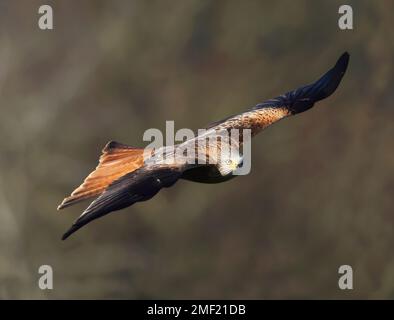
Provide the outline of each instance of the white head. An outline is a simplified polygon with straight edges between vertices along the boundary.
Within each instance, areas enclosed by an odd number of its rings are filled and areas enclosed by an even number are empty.
[[[222,176],[226,176],[226,175],[230,174],[237,169],[242,166],[243,162],[243,158],[241,155],[237,154],[229,158],[225,158],[219,161],[218,165],[217,165],[220,172]]]

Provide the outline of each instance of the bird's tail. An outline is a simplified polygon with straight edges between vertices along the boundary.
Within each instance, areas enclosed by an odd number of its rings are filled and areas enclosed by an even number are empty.
[[[72,192],[70,196],[65,198],[62,203],[58,206],[58,210],[62,209],[86,199],[94,197],[101,194],[112,182],[120,177],[141,167],[144,163],[144,149],[131,147],[111,140],[102,150],[102,154],[99,160],[99,163],[95,170],[89,174],[82,184]]]

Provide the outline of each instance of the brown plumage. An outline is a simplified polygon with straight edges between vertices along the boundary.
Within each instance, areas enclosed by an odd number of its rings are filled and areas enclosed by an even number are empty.
[[[65,198],[62,203],[58,207],[59,210],[84,200],[100,195],[113,181],[126,174],[134,171],[143,165],[143,157],[144,149],[132,147],[112,141],[103,148],[97,168],[87,176],[82,184],[72,192],[70,196]]]
[[[91,197],[97,197],[74,223],[70,229],[63,235],[63,240],[89,222],[111,212],[151,198],[162,188],[170,187],[180,178],[193,181],[207,183],[218,183],[231,179],[236,168],[242,165],[242,156],[224,159],[214,154],[224,146],[213,138],[205,147],[195,147],[197,143],[207,138],[203,135],[187,141],[171,148],[165,147],[153,151],[136,148],[115,142],[108,143],[103,150],[98,166],[70,196],[64,199],[57,209],[61,209]],[[326,98],[336,90],[347,68],[349,55],[345,52],[338,60],[335,66],[315,82],[259,104],[253,108],[242,113],[211,124],[208,128],[208,133],[215,137],[234,129],[250,129],[252,137],[270,125],[286,117],[300,113],[312,108],[315,102]],[[190,165],[190,155],[183,155],[182,151],[191,145],[196,151],[192,158],[196,162]],[[242,137],[240,141],[230,141],[229,143],[241,146],[243,142]],[[165,156],[174,155],[172,162],[165,161]],[[202,159],[215,160],[208,163],[200,163]]]

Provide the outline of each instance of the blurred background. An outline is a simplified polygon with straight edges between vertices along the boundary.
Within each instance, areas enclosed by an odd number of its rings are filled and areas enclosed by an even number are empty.
[[[1,0],[0,5],[0,145],[0,298],[28,299],[151,298],[248,298],[252,299],[305,298],[394,298],[394,225],[393,70],[394,43],[393,24],[394,1],[346,1],[354,10],[354,31],[341,31],[338,27],[338,8],[344,1],[206,1],[196,0],[148,1],[43,1]],[[89,203],[85,202],[58,213],[56,207],[96,165],[103,145],[110,140],[143,147],[142,135],[147,128],[165,129],[165,120],[174,120],[177,128],[201,128],[211,122],[242,111],[258,103],[315,80],[332,66],[344,50],[351,54],[349,69],[336,93],[306,113],[280,122],[255,138],[252,149],[252,173],[219,185],[206,185],[183,181],[159,193],[155,198],[93,222],[63,243],[61,235]],[[51,4],[54,11],[54,31],[43,31],[38,28],[38,7],[43,4]],[[338,267],[344,264],[352,265],[354,272],[354,291],[341,291],[338,287]],[[54,290],[41,291],[37,285],[39,265],[52,265],[54,273]]]

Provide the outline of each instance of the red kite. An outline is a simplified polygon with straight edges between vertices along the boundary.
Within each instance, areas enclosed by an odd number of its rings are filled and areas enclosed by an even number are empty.
[[[165,147],[161,150],[148,151],[148,156],[144,155],[144,149],[137,148],[111,141],[104,148],[97,167],[69,197],[65,198],[58,208],[59,210],[86,199],[97,197],[80,216],[63,236],[63,240],[86,224],[113,211],[123,209],[137,202],[149,200],[163,188],[171,187],[178,179],[183,179],[206,183],[216,183],[225,181],[234,177],[233,172],[242,165],[243,156],[226,158],[214,157],[213,151],[221,147],[211,143],[198,150],[195,163],[189,163],[187,156],[179,155],[176,150],[185,145],[195,144],[200,138],[206,139],[199,136],[174,147],[170,152],[178,154],[171,163],[163,161],[163,154],[169,153]],[[337,88],[347,68],[349,58],[349,54],[345,52],[338,60],[335,66],[314,83],[299,88],[259,104],[249,110],[217,122],[208,127],[210,132],[218,132],[229,131],[233,129],[250,129],[252,136],[274,123],[286,117],[300,113],[312,108],[315,103],[330,96]],[[202,155],[207,158],[215,158],[215,161],[202,164],[198,161]]]

